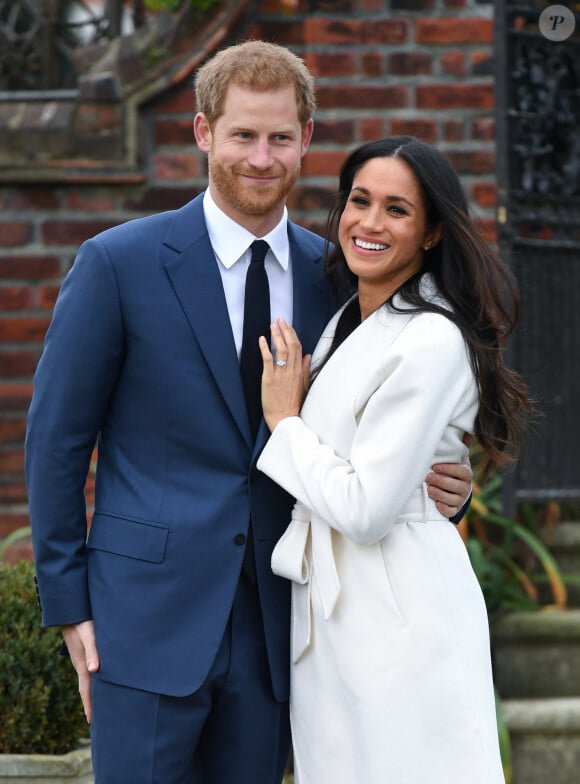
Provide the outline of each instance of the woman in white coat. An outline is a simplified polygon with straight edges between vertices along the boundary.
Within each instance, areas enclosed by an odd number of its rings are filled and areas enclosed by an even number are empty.
[[[514,457],[530,406],[524,382],[504,365],[501,347],[516,318],[517,300],[514,280],[473,225],[458,178],[445,157],[435,149],[407,136],[367,143],[350,154],[341,171],[337,203],[329,219],[329,235],[335,242],[326,261],[330,279],[343,291],[345,282],[355,284],[356,291],[328,325],[310,362],[291,327],[281,320],[272,329],[276,363],[262,337],[264,414],[272,433],[257,466],[297,499],[291,523],[271,556],[274,572],[293,581],[291,713],[296,784],[501,784],[503,777],[497,737],[486,606],[457,530],[427,495],[424,477],[433,462],[459,462],[466,452],[464,433],[474,433],[485,455],[485,471]]]

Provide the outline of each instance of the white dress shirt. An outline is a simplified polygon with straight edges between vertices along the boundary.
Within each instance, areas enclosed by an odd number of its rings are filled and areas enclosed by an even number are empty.
[[[240,357],[243,329],[245,278],[251,257],[250,246],[255,239],[264,239],[270,247],[265,259],[265,267],[269,281],[270,293],[271,321],[281,317],[291,324],[293,311],[292,271],[287,230],[288,213],[285,207],[282,218],[276,227],[263,237],[257,237],[229,217],[217,206],[208,189],[204,195],[203,208],[210,240],[218,263],[237,352]]]

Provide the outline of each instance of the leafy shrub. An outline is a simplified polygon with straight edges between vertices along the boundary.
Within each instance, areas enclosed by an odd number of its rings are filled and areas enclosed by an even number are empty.
[[[460,525],[460,532],[464,540],[475,572],[483,592],[489,616],[494,616],[504,611],[538,609],[543,606],[538,589],[538,583],[546,584],[553,605],[559,608],[567,607],[567,595],[565,583],[554,557],[545,543],[531,506],[525,503],[519,504],[514,518],[502,515],[502,475],[494,474],[483,487],[479,484],[478,460],[479,454],[476,447],[472,449],[471,458],[474,474],[472,502],[466,516]]]
[[[2,729],[0,733],[0,753],[40,753],[59,754],[69,752],[88,731],[78,692],[77,677],[68,658],[59,655],[61,637],[58,629],[41,629],[34,582],[34,568],[31,562],[22,561],[14,565],[0,563],[0,713]]]

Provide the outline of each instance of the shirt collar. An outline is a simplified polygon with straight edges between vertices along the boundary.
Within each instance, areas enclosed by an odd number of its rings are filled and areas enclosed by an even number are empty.
[[[204,194],[203,205],[207,228],[211,244],[220,263],[227,269],[231,268],[244,254],[256,238],[253,234],[226,215],[217,205],[207,188]],[[289,245],[287,228],[288,216],[287,208],[284,207],[283,215],[280,221],[274,229],[260,239],[267,241],[278,263],[284,271],[288,269],[289,257]]]

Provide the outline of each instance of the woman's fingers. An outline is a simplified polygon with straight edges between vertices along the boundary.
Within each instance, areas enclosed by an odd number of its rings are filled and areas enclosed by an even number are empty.
[[[272,332],[273,340],[276,351],[276,359],[290,363],[302,365],[302,346],[294,329],[281,318],[279,318],[273,327]]]

